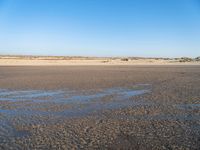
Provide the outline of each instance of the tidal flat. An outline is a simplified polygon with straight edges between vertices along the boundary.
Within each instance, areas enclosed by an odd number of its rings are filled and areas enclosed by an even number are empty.
[[[104,66],[99,66],[10,66],[0,67],[0,149],[104,149],[196,149],[200,148],[200,65],[188,65],[142,66]]]

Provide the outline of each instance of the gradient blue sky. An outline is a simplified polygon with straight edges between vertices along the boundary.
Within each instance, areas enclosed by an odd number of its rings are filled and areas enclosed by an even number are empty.
[[[0,54],[48,55],[66,55],[99,56],[121,56],[174,57],[187,56],[194,57],[200,55],[200,0],[0,0]]]

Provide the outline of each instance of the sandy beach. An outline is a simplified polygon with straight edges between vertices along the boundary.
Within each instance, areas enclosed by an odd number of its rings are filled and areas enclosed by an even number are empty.
[[[154,66],[144,65],[132,66],[128,65],[110,66],[86,66],[0,66],[0,149],[86,149],[198,149],[200,146],[200,111],[199,107],[200,103],[200,82],[199,78],[200,74],[200,66],[196,65],[158,65]]]

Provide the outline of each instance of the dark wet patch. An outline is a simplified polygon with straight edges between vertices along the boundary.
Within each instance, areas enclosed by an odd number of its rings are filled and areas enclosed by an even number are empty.
[[[101,98],[112,95],[116,97],[119,97],[123,100],[134,96],[143,94],[149,92],[149,90],[144,90],[144,88],[141,90],[136,90],[125,88],[110,88],[112,89],[107,89],[101,90],[91,93],[91,91],[73,91],[65,90],[45,91],[36,90],[22,91],[12,91],[6,90],[4,89],[0,90],[0,101],[22,102],[26,102],[28,101],[36,103],[39,102],[49,102],[71,104],[75,104],[79,103],[82,104],[97,100],[101,100]]]
[[[185,114],[177,115],[168,115],[165,114],[161,115],[136,115],[132,116],[126,115],[117,115],[112,118],[116,119],[129,120],[141,120],[152,121],[150,120],[157,121],[179,121],[177,120],[182,121],[198,121],[200,120],[200,116],[198,115]]]
[[[11,122],[11,120],[9,120],[6,118],[2,119],[1,118],[0,125],[0,143],[1,141],[1,140],[6,139],[17,138],[15,137],[20,138],[26,137],[31,135],[30,132],[29,132],[25,130],[17,130],[13,125]]]
[[[10,92],[6,92],[6,94],[0,94],[3,95],[8,95],[7,93],[12,93],[10,98],[13,103],[9,103],[8,105],[12,106],[13,109],[8,109],[0,108],[0,113],[12,116],[16,116],[21,115],[25,116],[32,115],[61,115],[73,117],[74,116],[81,116],[90,114],[97,111],[108,109],[112,109],[123,108],[129,106],[148,105],[148,102],[142,101],[137,101],[129,100],[129,98],[139,95],[141,95],[149,92],[149,90],[133,90],[125,88],[114,88],[110,89],[102,90],[92,93],[89,94],[84,91],[84,94],[81,94],[70,91],[65,92],[63,91],[48,91],[44,94],[41,93],[41,91],[37,91],[32,92],[28,91],[19,92],[15,91]],[[67,109],[54,112],[54,111],[49,112],[42,109],[50,106],[54,107],[55,105],[60,106],[66,105],[70,105],[71,107]],[[40,96],[48,95],[49,99],[47,100]],[[24,95],[19,95],[19,93],[27,93]],[[25,99],[30,96],[33,99]],[[14,97],[14,92],[18,96]],[[35,98],[34,101],[32,94]],[[28,97],[27,94],[31,94]],[[34,109],[39,109],[37,111]]]
[[[175,107],[176,107],[179,109],[189,110],[187,109],[195,110],[200,110],[200,104],[176,104]]]
[[[12,91],[6,90],[4,89],[0,90],[0,101],[7,101],[18,102],[25,101],[44,102],[52,102],[52,101],[56,103],[64,102],[67,103],[86,103],[92,100],[96,100],[106,96],[113,95],[118,95],[123,96],[126,98],[128,98],[134,96],[143,94],[148,92],[148,90],[144,90],[144,86],[143,89],[137,90],[125,88],[114,88],[102,90],[95,92],[94,91],[91,95],[91,91],[71,91],[67,90],[43,91],[38,90],[18,91]]]
[[[26,137],[31,135],[29,131],[23,130],[15,130],[14,132],[14,136],[20,138]]]
[[[63,96],[64,92],[59,90],[51,91],[35,90],[19,91],[9,90],[4,89],[0,90],[0,100],[3,101],[10,101],[14,102],[35,100],[43,100],[47,99],[60,98],[58,97]]]
[[[0,125],[0,137],[3,137],[6,133],[7,137],[21,137],[28,136],[31,134],[27,131],[23,130],[16,130],[12,123],[19,124],[27,124],[38,123],[42,121],[44,124],[45,120],[57,122],[55,121],[61,120],[65,117],[80,117],[99,112],[103,110],[112,109],[122,108],[131,106],[142,105],[147,105],[149,102],[141,101],[136,101],[132,99],[135,96],[144,94],[149,92],[149,87],[145,85],[139,86],[141,85],[137,85],[137,89],[135,89],[136,86],[129,88],[115,88],[94,90],[84,91],[57,90],[51,90],[47,91],[39,90],[15,91],[17,90],[0,89],[0,104],[4,104],[0,106],[0,113],[3,117],[1,118]],[[62,107],[70,105],[70,107],[63,110]],[[50,106],[52,111],[47,111]],[[53,111],[54,108],[57,111]]]

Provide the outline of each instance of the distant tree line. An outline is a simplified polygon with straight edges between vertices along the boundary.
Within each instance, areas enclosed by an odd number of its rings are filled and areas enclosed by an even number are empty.
[[[193,58],[188,57],[174,58],[144,58],[140,57],[142,58],[137,57],[133,57],[121,58],[121,61],[138,60],[139,59],[148,59],[163,60],[176,60],[180,62],[189,62],[196,61],[200,61],[200,55],[199,57]]]
[[[193,58],[185,57],[181,57],[179,61],[180,62],[187,62],[196,61],[200,61],[200,55],[199,57]]]

